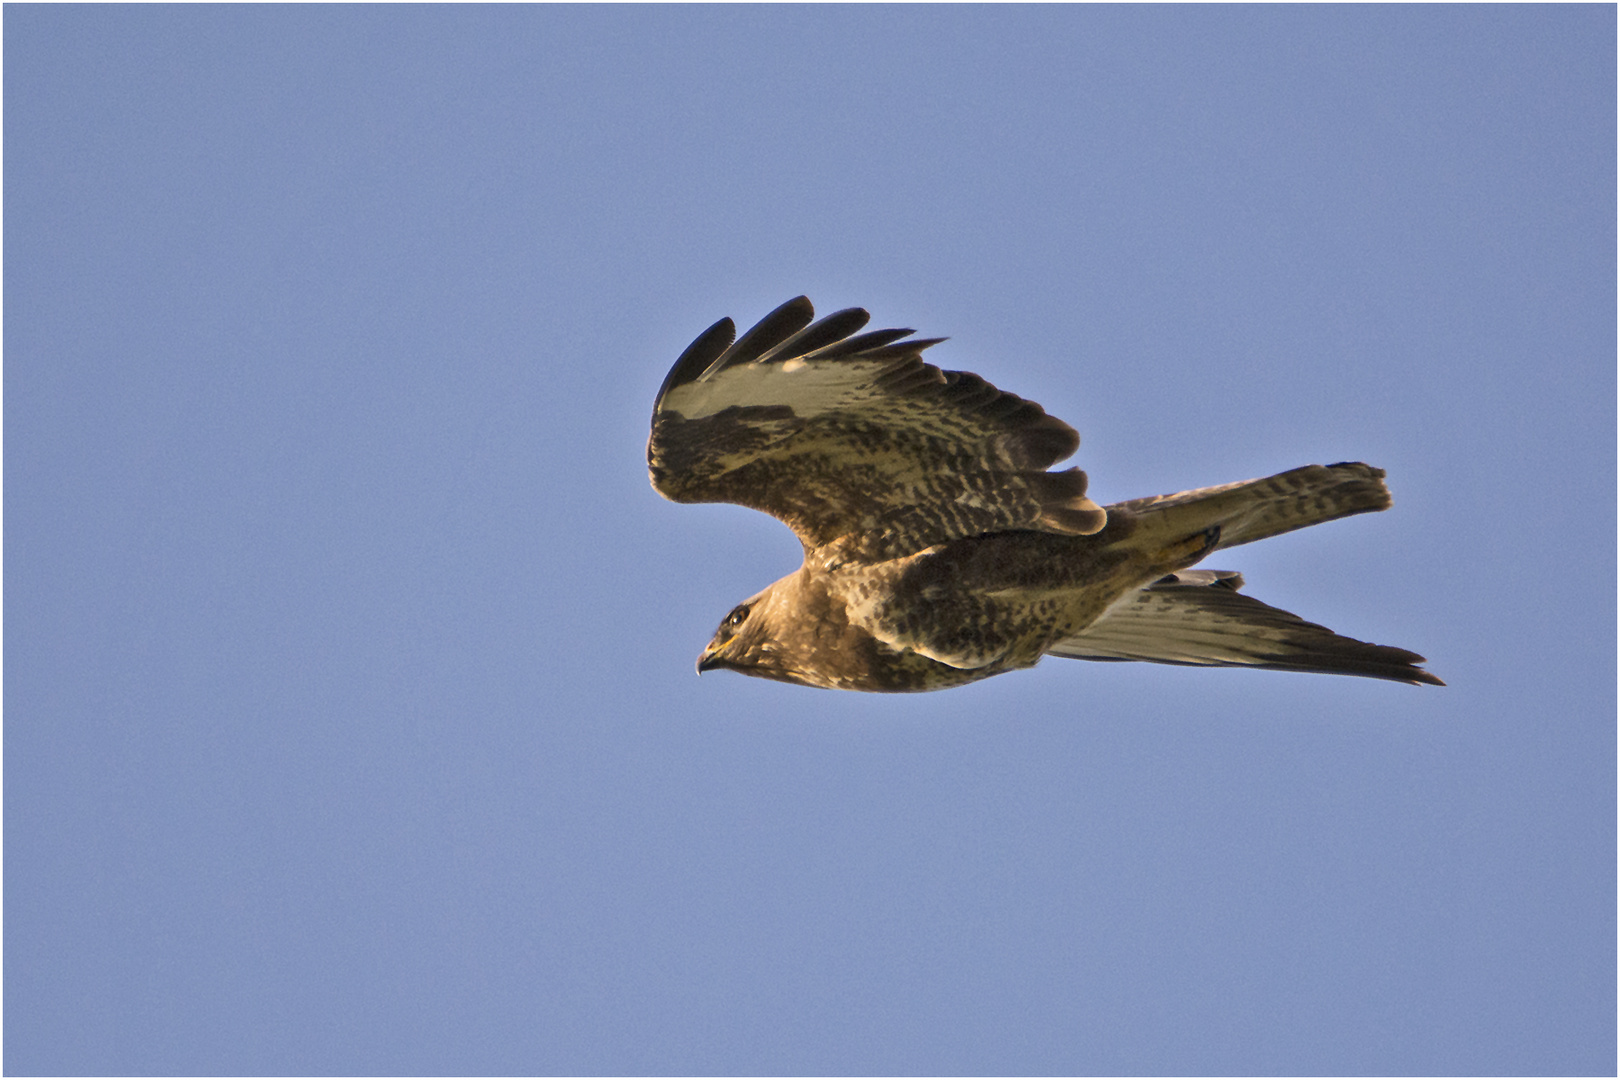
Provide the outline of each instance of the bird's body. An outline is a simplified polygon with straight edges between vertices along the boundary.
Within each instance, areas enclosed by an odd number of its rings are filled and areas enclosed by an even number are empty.
[[[1064,537],[1032,531],[1008,531],[936,545],[921,552],[876,563],[846,563],[818,572],[808,563],[749,602],[762,607],[760,626],[772,629],[757,645],[745,635],[733,647],[714,650],[708,664],[809,685],[872,691],[932,690],[960,685],[1034,664],[1072,628],[1093,623],[1112,596],[1124,594],[1135,576],[1127,554],[1087,537]]]
[[[1078,437],[1069,426],[971,374],[939,371],[919,358],[936,340],[906,341],[909,329],[850,336],[868,317],[851,308],[812,324],[811,304],[801,297],[779,308],[733,345],[730,319],[714,325],[678,359],[659,393],[647,455],[654,488],[677,502],[736,502],[772,513],[795,529],[806,551],[801,568],[732,610],[699,662],[699,669],[720,668],[812,686],[872,691],[938,690],[1033,665],[1046,655],[1333,672],[1438,684],[1412,652],[1348,639],[1237,593],[1241,579],[1231,572],[1185,571],[1211,551],[1390,505],[1382,471],[1359,463],[1303,467],[1270,478],[1099,507],[1087,497],[1085,473],[1045,471],[1077,448]]]

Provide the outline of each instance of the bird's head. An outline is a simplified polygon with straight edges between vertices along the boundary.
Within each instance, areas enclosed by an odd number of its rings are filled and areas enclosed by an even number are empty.
[[[825,581],[803,567],[730,611],[697,661],[698,672],[724,668],[746,675],[816,688],[885,691],[923,690],[983,678],[993,670],[960,671],[906,649],[887,648],[868,632],[849,621],[844,601],[830,594]]]
[[[767,636],[764,632],[764,613],[760,608],[760,596],[735,606],[721,622],[709,644],[704,649],[697,662],[698,673],[721,668],[728,668],[751,674],[765,650],[761,647]]]
[[[712,639],[697,660],[697,673],[718,669],[729,669],[743,674],[792,682],[804,682],[792,660],[790,645],[779,637],[775,623],[780,589],[784,583],[779,583],[733,608],[721,622]]]

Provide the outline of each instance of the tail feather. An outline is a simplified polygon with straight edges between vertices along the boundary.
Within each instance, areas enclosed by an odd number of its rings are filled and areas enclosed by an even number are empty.
[[[1392,500],[1383,480],[1384,471],[1362,463],[1345,462],[1326,466],[1309,465],[1266,478],[1122,502],[1107,507],[1108,512],[1128,511],[1145,535],[1169,540],[1220,528],[1218,548],[1227,548],[1347,516],[1388,509]]]
[[[1418,666],[1425,658],[1408,650],[1368,643],[1339,635],[1322,626],[1239,593],[1243,578],[1233,571],[1191,570],[1169,575],[1122,598],[1082,632],[1058,643],[1047,652],[1058,657],[1097,660],[1128,660],[1203,666],[1229,666],[1363,676],[1417,684],[1445,685],[1440,679]]]

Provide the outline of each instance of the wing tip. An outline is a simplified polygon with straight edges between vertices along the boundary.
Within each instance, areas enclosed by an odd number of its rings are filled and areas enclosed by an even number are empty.
[[[1108,523],[1108,512],[1086,496],[1088,475],[1077,466],[1060,472],[1032,472],[1024,475],[1042,506],[1036,522],[1042,527],[1057,532],[1085,536],[1100,532]]]
[[[1409,664],[1410,676],[1406,681],[1413,685],[1430,685],[1444,688],[1448,684],[1436,675],[1416,665],[1428,662],[1420,656]]]
[[[916,332],[909,328],[891,328],[856,335],[872,318],[866,309],[857,307],[844,308],[815,321],[813,303],[802,294],[779,305],[738,338],[734,321],[728,316],[717,321],[690,343],[669,371],[659,391],[659,401],[672,388],[710,377],[718,371],[737,365],[760,362],[784,362],[794,359],[820,360],[841,359],[895,359],[919,353],[946,338],[899,340]]]
[[[738,338],[735,323],[730,317],[720,319],[691,342],[666,375],[656,398],[655,413],[672,389],[711,377],[723,369],[750,363],[784,363],[796,359],[814,362],[836,360],[896,360],[919,356],[924,350],[947,339],[943,337],[903,340],[916,332],[910,328],[889,328],[857,334],[872,318],[865,308],[848,307],[815,321],[813,302],[801,294],[776,307]]]
[[[693,381],[698,378],[731,347],[736,334],[735,322],[729,317],[723,317],[695,338],[680,355],[664,379],[655,401],[655,410],[671,389]]]
[[[715,372],[731,366],[753,362],[805,329],[814,319],[814,307],[805,295],[799,295],[778,306],[761,319],[714,360],[698,378],[704,378]]]
[[[1082,536],[1089,536],[1098,533],[1106,526],[1108,518],[1107,511],[1087,498],[1075,505],[1050,508],[1045,509],[1037,520],[1038,524],[1048,530]]]

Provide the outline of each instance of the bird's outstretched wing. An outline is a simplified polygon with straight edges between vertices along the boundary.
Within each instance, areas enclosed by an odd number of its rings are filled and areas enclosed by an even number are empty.
[[[758,509],[787,522],[809,551],[837,541],[841,557],[878,560],[905,555],[944,541],[991,531],[1025,528],[1086,536],[1103,528],[1107,513],[1085,496],[1086,476],[1078,468],[1056,473],[1044,471],[1078,448],[1077,432],[1033,403],[999,390],[974,374],[941,370],[922,361],[921,351],[943,339],[912,339],[910,329],[886,329],[855,335],[870,319],[862,308],[844,309],[815,322],[812,304],[802,295],[779,307],[735,342],[733,321],[723,318],[690,345],[667,375],[655,404],[647,456],[654,489],[676,502],[730,502]]]
[[[1242,576],[1232,571],[1189,570],[1170,575],[1123,598],[1078,635],[1063,640],[1049,650],[1052,656],[1096,660],[1133,660],[1201,666],[1232,666],[1366,676],[1415,684],[1445,685],[1441,680],[1418,666],[1425,658],[1407,650],[1354,640],[1240,593]]]

